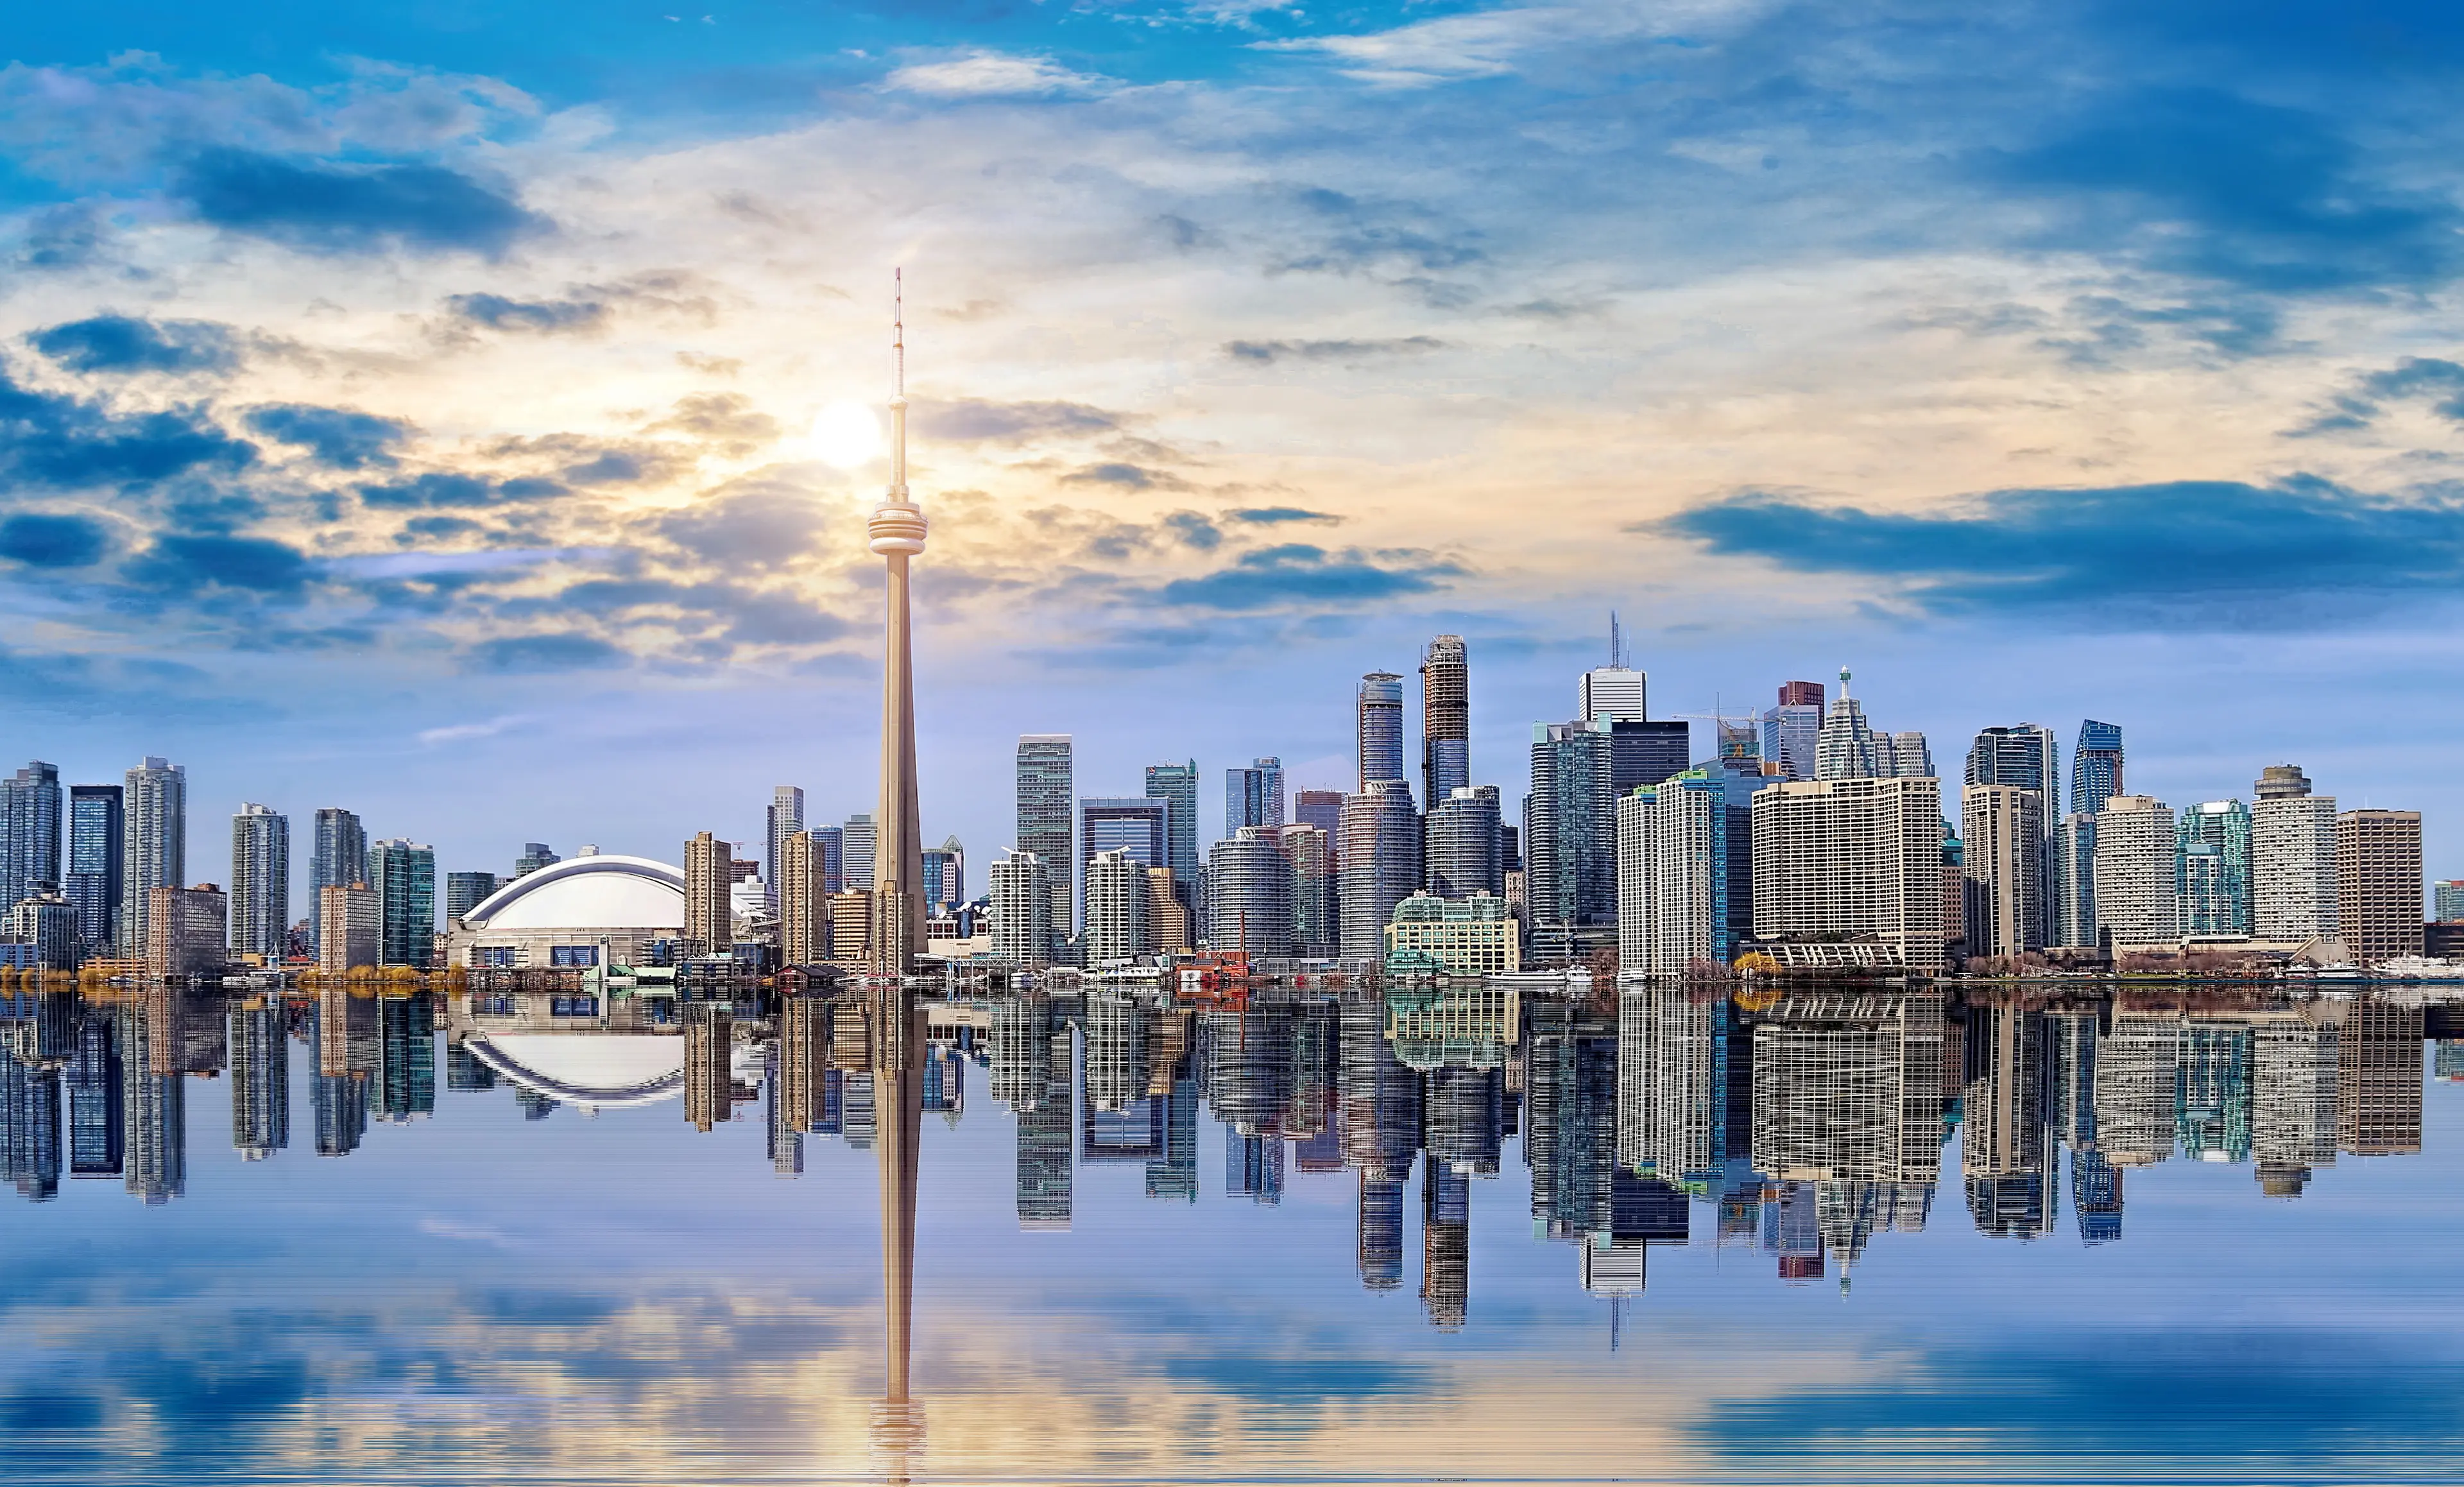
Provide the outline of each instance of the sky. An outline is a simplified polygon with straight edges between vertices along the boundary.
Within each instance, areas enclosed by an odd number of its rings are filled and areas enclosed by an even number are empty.
[[[1982,725],[2122,723],[2132,787],[2180,804],[2248,793],[2261,766],[2294,761],[2343,802],[2424,810],[2431,876],[2457,876],[2451,629],[2464,534],[2457,11],[2429,4],[1504,3],[1309,7],[1240,0],[909,4],[261,4],[240,10],[100,0],[11,17],[0,100],[0,750],[104,781],[152,753],[188,767],[192,877],[208,877],[239,803],[357,809],[374,832],[435,842],[443,868],[507,867],[525,839],[674,857],[695,830],[755,841],[773,784],[802,784],[818,820],[869,808],[875,790],[880,582],[862,526],[888,469],[866,454],[890,390],[891,270],[905,272],[915,489],[935,525],[916,577],[925,831],[986,857],[1009,841],[1014,735],[1074,733],[1082,794],[1135,792],[1144,763],[1282,756],[1295,785],[1349,784],[1353,683],[1453,631],[1471,648],[1475,776],[1521,794],[1529,724],[1563,718],[1617,610],[1659,717],[1741,712],[1847,665],[1877,726],[1925,731],[1947,767]]]

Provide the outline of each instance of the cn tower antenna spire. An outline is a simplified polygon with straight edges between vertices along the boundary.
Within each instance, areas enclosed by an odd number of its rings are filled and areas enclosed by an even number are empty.
[[[903,502],[908,499],[906,422],[907,403],[904,392],[903,277],[903,267],[893,269],[893,336],[894,395],[891,401],[893,459],[891,499]]]

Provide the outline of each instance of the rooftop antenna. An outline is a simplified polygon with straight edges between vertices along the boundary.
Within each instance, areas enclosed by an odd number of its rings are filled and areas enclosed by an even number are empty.
[[[902,267],[893,269],[893,332],[894,395],[891,405],[892,415],[893,470],[891,498],[902,503],[908,500],[906,423],[907,402],[904,395],[903,271]]]
[[[1612,668],[1621,667],[1624,663],[1618,617],[1617,611],[1613,609],[1611,614],[1610,636],[1610,654],[1609,663]]]
[[[1840,685],[1840,695],[1843,699],[1848,698],[1850,694],[1849,684],[1851,677],[1851,673],[1848,666],[1842,665],[1839,670],[1838,675]]]

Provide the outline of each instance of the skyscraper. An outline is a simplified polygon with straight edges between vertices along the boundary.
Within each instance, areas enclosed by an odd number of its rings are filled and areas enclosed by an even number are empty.
[[[2064,818],[2057,829],[2055,852],[2055,926],[2051,938],[2055,944],[2081,949],[2095,945],[2098,942],[2095,881],[2096,814],[2076,810]]]
[[[1282,766],[1279,757],[1257,758],[1250,766],[1236,766],[1226,769],[1226,801],[1223,834],[1232,835],[1244,826],[1279,827],[1285,824],[1285,793]]]
[[[1145,794],[1167,803],[1167,861],[1158,864],[1174,868],[1177,892],[1189,893],[1197,883],[1200,854],[1197,820],[1199,773],[1194,759],[1183,764],[1150,765],[1145,771]]]
[[[2149,796],[2119,795],[2109,798],[2096,818],[2094,872],[2097,924],[2100,934],[2110,931],[2115,948],[2173,943],[2180,935],[2177,905],[2176,832],[2172,810]]]
[[[732,943],[733,926],[730,897],[732,848],[705,830],[685,844],[685,874],[686,885],[684,937],[701,954],[715,953]]]
[[[1073,745],[1069,735],[1023,735],[1017,744],[1015,785],[1016,825],[1015,851],[1034,854],[1045,868],[1047,891],[1054,897],[1047,921],[1056,935],[1066,936],[1072,921],[1073,874],[1072,810],[1074,799]]]
[[[1292,937],[1296,953],[1308,958],[1328,958],[1335,954],[1339,934],[1340,911],[1339,884],[1329,832],[1318,827],[1295,824],[1274,830],[1272,836],[1290,866],[1293,879]]]
[[[2003,784],[1970,784],[1962,794],[1963,868],[1967,886],[1963,924],[1967,950],[1972,956],[2012,957],[2044,948],[2046,921],[2043,873],[2046,865],[2041,826],[2042,795],[2037,790]]]
[[[2335,820],[2339,933],[2356,961],[2365,965],[2423,953],[2423,864],[2420,812],[2386,810],[2361,810],[2343,812]]]
[[[776,888],[782,961],[789,965],[810,965],[827,958],[827,897],[823,886],[820,856],[814,832],[801,832],[789,835],[781,845]]]
[[[804,832],[805,793],[800,787],[775,786],[773,799],[766,812],[766,832],[763,878],[771,907],[775,912],[780,906],[780,885],[787,838]]]
[[[1572,953],[1575,930],[1607,928],[1616,924],[1616,822],[1612,789],[1612,735],[1600,724],[1580,721],[1558,724],[1535,724],[1532,736],[1530,788],[1526,799],[1523,839],[1528,865],[1527,897],[1535,927],[1554,933],[1534,950],[1542,960]]]
[[[2075,751],[2071,786],[2071,812],[2092,814],[2101,810],[2106,799],[2124,791],[2123,732],[2119,725],[2090,720],[2081,721]]]
[[[49,763],[32,762],[0,783],[0,912],[35,894],[37,883],[58,888],[62,882],[61,860],[62,796],[57,768]]]
[[[118,944],[124,866],[123,788],[115,785],[80,785],[70,788],[67,872],[63,892],[78,912],[80,936],[87,953],[104,953]]]
[[[1461,635],[1440,634],[1425,647],[1420,672],[1423,689],[1422,728],[1422,800],[1432,805],[1469,784],[1468,754],[1469,728],[1467,651]]]
[[[1620,973],[1676,977],[1701,965],[1726,966],[1731,958],[1727,901],[1728,815],[1723,784],[1706,770],[1689,770],[1661,784],[1639,788],[1617,799],[1617,890]]]
[[[1920,731],[1901,731],[1890,733],[1875,733],[1873,742],[1876,777],[1925,777],[1937,775],[1925,735]]]
[[[2054,872],[2057,834],[2061,813],[2057,743],[2051,729],[2025,722],[2017,725],[1990,727],[1980,731],[1971,745],[1964,777],[1967,785],[1998,785],[2033,790],[2038,795],[2040,827],[2037,916],[2031,933],[2035,948],[2049,942],[2061,913],[2059,877]]]
[[[2197,804],[2185,809],[2177,824],[2177,901],[2182,932],[2187,935],[2249,935],[2253,924],[2252,883],[2253,817],[2249,807],[2236,799]]]
[[[1875,766],[1872,729],[1857,700],[1849,693],[1850,671],[1843,666],[1839,675],[1841,693],[1831,703],[1820,728],[1815,749],[1815,779],[1828,781],[1875,777]]]
[[[1028,969],[1049,965],[1054,938],[1053,901],[1043,859],[1034,853],[1013,851],[997,856],[988,873],[995,958]]]
[[[1124,849],[1146,867],[1171,867],[1171,800],[1152,797],[1090,797],[1080,800],[1078,836],[1082,857],[1077,866],[1078,896],[1082,907],[1087,871],[1094,856],[1106,851]]]
[[[1929,777],[1781,782],[1755,792],[1751,804],[1754,930],[1759,941],[1814,947],[1862,941],[1873,945],[1880,963],[1929,970],[1942,965],[1944,941],[1942,871],[1943,823],[1939,782]]]
[[[2297,766],[2268,766],[2255,782],[2250,825],[2253,935],[2262,941],[2299,943],[2317,937],[2337,935],[2339,929],[2336,846],[2336,797],[2311,794],[2311,783]]]
[[[495,873],[483,871],[466,871],[447,874],[444,915],[449,922],[461,918],[493,894],[499,885],[499,880]]]
[[[1825,691],[1823,684],[1801,680],[1783,683],[1777,692],[1777,705],[1760,715],[1761,758],[1780,767],[1780,777],[1798,781],[1816,778],[1818,740],[1823,721]]]
[[[821,890],[825,896],[846,892],[845,870],[845,828],[839,824],[812,827],[807,833],[812,839],[816,854],[816,872],[819,876]]]
[[[1339,953],[1347,960],[1381,960],[1386,925],[1396,906],[1414,892],[1419,878],[1419,825],[1407,784],[1398,780],[1371,780],[1362,791],[1347,798],[1343,806],[1339,860],[1340,902]]]
[[[378,896],[380,921],[379,965],[427,968],[432,961],[435,927],[434,853],[431,847],[397,837],[369,844],[365,881]]]
[[[1216,950],[1243,950],[1256,955],[1276,956],[1290,955],[1294,946],[1292,899],[1296,877],[1277,840],[1280,832],[1268,828],[1246,827],[1211,846],[1208,864],[1210,919],[1208,942]]]
[[[1500,790],[1494,786],[1454,788],[1446,796],[1433,798],[1424,825],[1424,887],[1434,896],[1452,899],[1482,892],[1503,896],[1505,883]]]
[[[185,839],[185,769],[161,757],[147,756],[124,776],[124,838],[121,920],[124,946],[129,953],[143,953],[152,943],[151,921],[154,888],[178,888],[186,877]]]
[[[1691,755],[1689,723],[1680,720],[1659,721],[1619,719],[1594,723],[1609,734],[1611,793],[1620,796],[1638,788],[1656,785],[1687,769]]]
[[[230,891],[230,947],[233,952],[258,954],[278,962],[283,955],[290,920],[290,836],[288,817],[263,805],[246,804],[231,822],[232,863]]]
[[[517,855],[514,863],[513,876],[516,879],[561,861],[561,856],[546,844],[536,842],[526,842],[521,854]],[[319,817],[321,823],[324,814],[320,810]],[[322,828],[320,823],[320,843],[322,838]],[[352,820],[355,826],[358,819],[353,816]]]
[[[1610,619],[1610,652],[1607,666],[1587,670],[1579,679],[1576,717],[1594,722],[1640,721],[1647,718],[1645,675],[1628,667],[1617,616],[1613,610]]]
[[[328,887],[342,887],[367,881],[367,840],[360,816],[341,808],[319,808],[316,813],[316,837],[312,852],[310,896],[311,907],[311,954],[319,953],[324,917],[320,907],[322,891]],[[517,862],[517,877],[526,871]],[[528,844],[539,851],[545,852],[539,844]]]
[[[1389,781],[1400,783],[1406,779],[1403,768],[1404,711],[1401,678],[1397,674],[1375,672],[1363,676],[1357,690],[1357,725],[1358,788],[1365,791],[1371,783]]]
[[[964,847],[954,834],[937,847],[925,849],[922,854],[923,886],[928,913],[934,915],[953,914],[965,899]]]
[[[1339,790],[1303,789],[1296,792],[1292,816],[1293,823],[1316,828],[1328,833],[1331,849],[1339,854],[1340,821],[1345,793]]]
[[[1154,864],[1141,861],[1126,848],[1115,847],[1097,853],[1086,865],[1086,960],[1089,966],[1136,959],[1149,950],[1149,870]]]
[[[859,812],[850,815],[841,829],[843,891],[870,893],[876,885],[876,855],[878,825],[872,812]]]
[[[2448,879],[2435,881],[2432,886],[2433,919],[2441,922],[2464,921],[2464,880]]]

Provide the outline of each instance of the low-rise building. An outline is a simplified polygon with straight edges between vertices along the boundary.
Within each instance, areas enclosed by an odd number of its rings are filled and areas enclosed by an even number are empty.
[[[1465,975],[1510,973],[1521,969],[1520,925],[1504,899],[1482,892],[1463,899],[1443,899],[1417,892],[1397,904],[1385,929],[1386,958],[1391,966],[1432,963],[1444,973]]]

